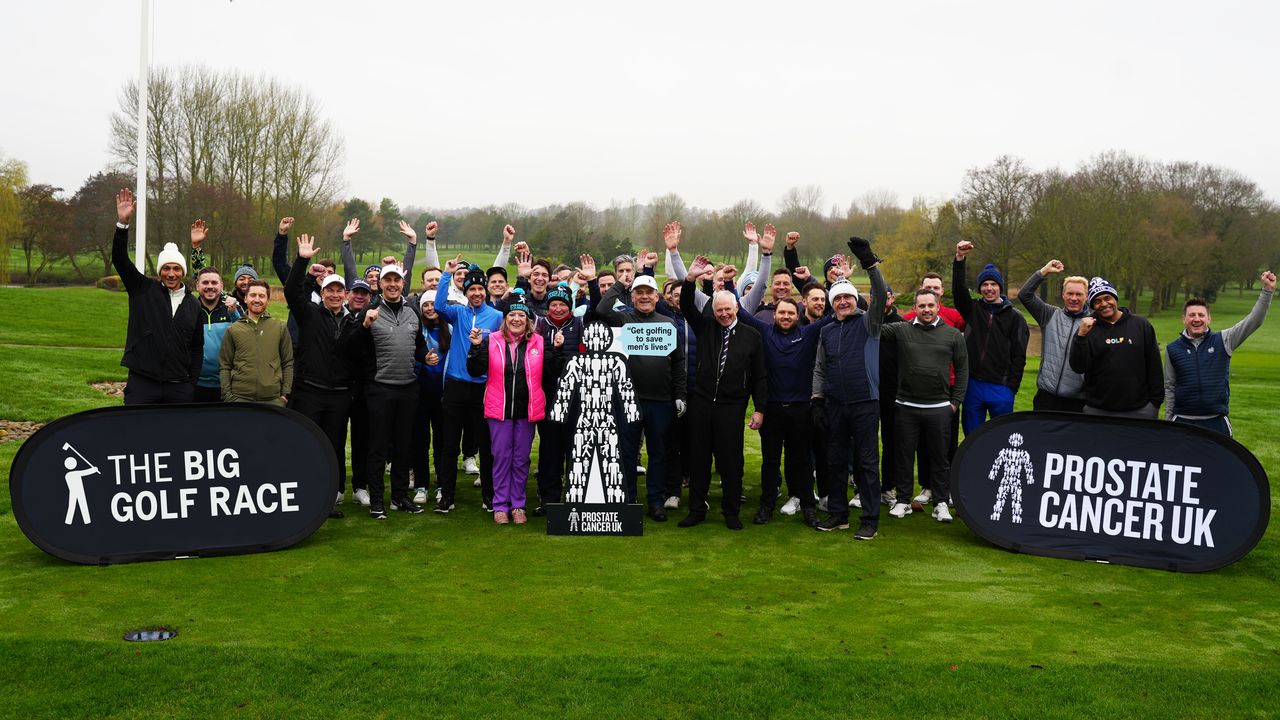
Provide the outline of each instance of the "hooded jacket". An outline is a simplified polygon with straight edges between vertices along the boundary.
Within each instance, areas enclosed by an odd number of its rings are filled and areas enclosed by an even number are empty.
[[[1159,346],[1152,326],[1146,319],[1132,314],[1127,308],[1119,308],[1124,315],[1114,324],[1100,319],[1096,321],[1088,335],[1073,337],[1069,357],[1070,367],[1084,376],[1083,390],[1086,405],[1106,411],[1125,412],[1142,409],[1148,402],[1158,409],[1163,399],[1163,381]]]
[[[1026,362],[1026,349],[1029,338],[1029,330],[1022,316],[1003,293],[998,304],[974,299],[968,291],[964,260],[955,260],[953,264],[953,296],[956,309],[964,319],[970,379],[1007,386],[1015,395],[1019,388]]]

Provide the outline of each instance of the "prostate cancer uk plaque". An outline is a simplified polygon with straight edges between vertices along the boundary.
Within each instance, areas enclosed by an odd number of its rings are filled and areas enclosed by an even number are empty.
[[[36,546],[57,557],[77,563],[99,564],[265,551],[288,547],[311,535],[327,518],[337,492],[337,458],[319,427],[298,413],[267,404],[218,404],[114,407],[88,411],[61,418],[38,431],[18,450],[9,475],[13,511],[20,528]]]
[[[987,422],[964,440],[951,466],[952,496],[965,524],[979,536],[1000,547],[1023,553],[1192,572],[1213,570],[1237,561],[1257,545],[1268,525],[1270,512],[1269,479],[1259,462],[1246,448],[1227,436],[1187,424],[1062,413],[1019,412]]]

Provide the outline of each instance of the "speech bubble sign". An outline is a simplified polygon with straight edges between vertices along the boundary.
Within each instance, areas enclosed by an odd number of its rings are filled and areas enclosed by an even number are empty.
[[[618,335],[618,342],[621,352],[630,356],[668,356],[676,349],[676,327],[669,323],[630,323],[622,326]]]

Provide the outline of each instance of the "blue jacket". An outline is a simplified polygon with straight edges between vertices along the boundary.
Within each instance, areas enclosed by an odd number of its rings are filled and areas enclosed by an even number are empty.
[[[827,315],[817,321],[804,326],[798,324],[785,334],[771,321],[767,322],[742,309],[738,313],[739,321],[758,330],[762,334],[768,381],[768,396],[770,401],[783,403],[808,402],[811,396],[814,367],[821,330],[834,319],[834,315]]]
[[[478,308],[474,308],[470,305],[450,305],[448,302],[450,282],[441,282],[437,290],[435,304],[437,311],[449,324],[451,328],[452,339],[445,364],[445,379],[478,384],[486,383],[487,375],[473,376],[467,371],[467,354],[471,343],[469,339],[472,328],[481,328],[483,337],[502,328],[503,314],[487,304],[483,304]]]
[[[203,321],[204,345],[201,371],[196,385],[206,388],[220,388],[219,357],[223,338],[228,328],[243,316],[238,306],[234,313],[229,313],[219,297],[219,302],[212,312],[206,309],[201,301],[199,305]]]
[[[868,272],[872,288],[872,299],[867,312],[857,309],[842,321],[835,319],[835,315],[825,316],[808,327],[821,324],[830,317],[831,321],[819,330],[818,354],[811,375],[813,397],[822,397],[829,403],[849,404],[879,399],[879,371],[880,337],[884,319],[883,309],[887,298],[887,285],[878,267],[872,267]]]
[[[1166,346],[1167,360],[1177,378],[1173,415],[1208,416],[1228,414],[1230,393],[1229,380],[1231,355],[1227,351],[1220,332],[1210,332],[1197,345],[1183,333]]]

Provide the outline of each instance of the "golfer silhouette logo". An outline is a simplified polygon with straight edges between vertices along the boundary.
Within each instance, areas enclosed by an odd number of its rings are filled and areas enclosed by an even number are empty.
[[[626,422],[637,422],[640,418],[625,356],[606,352],[613,340],[611,329],[601,324],[590,324],[584,331],[582,340],[588,352],[571,358],[560,379],[555,402],[549,414],[550,419],[557,422],[565,422],[575,401],[578,409],[573,456],[573,469],[570,473],[566,497],[569,502],[604,503],[624,503],[616,413],[620,408]]]
[[[998,474],[1003,473],[1000,479],[995,502],[990,518],[996,521],[1000,520],[1006,499],[1010,499],[1011,508],[1010,517],[1011,521],[1018,524],[1022,523],[1022,493],[1020,480],[1025,471],[1028,485],[1034,484],[1034,472],[1030,454],[1026,450],[1020,449],[1025,439],[1018,433],[1014,433],[1008,437],[1009,446],[1000,451],[989,473],[989,479],[994,481]]]
[[[68,443],[64,443],[62,447],[63,451],[70,450],[75,456],[67,456],[64,460],[64,467],[67,471],[64,477],[68,488],[69,495],[67,513],[63,524],[70,525],[78,510],[84,524],[89,525],[91,521],[83,481],[88,475],[101,474],[100,470],[86,459],[73,447]],[[78,469],[81,461],[89,467],[82,469]]]

